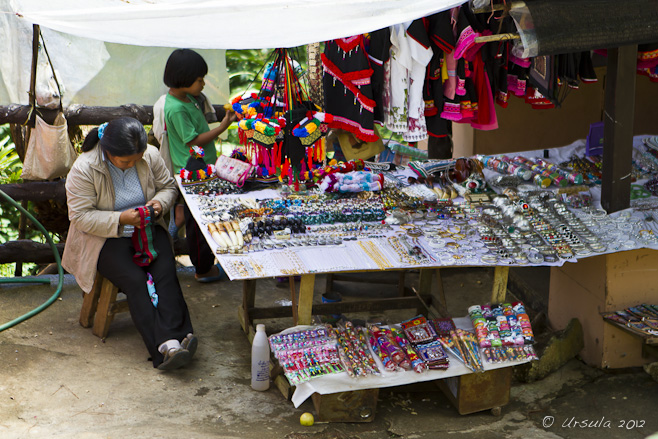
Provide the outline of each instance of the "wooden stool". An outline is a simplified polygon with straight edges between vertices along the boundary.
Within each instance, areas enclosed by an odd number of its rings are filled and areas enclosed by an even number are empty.
[[[90,293],[84,294],[84,298],[79,321],[81,325],[86,328],[91,327],[93,322],[92,333],[102,339],[106,338],[111,323],[115,314],[128,311],[128,301],[124,299],[117,301],[118,288],[110,281],[97,272],[93,287]]]

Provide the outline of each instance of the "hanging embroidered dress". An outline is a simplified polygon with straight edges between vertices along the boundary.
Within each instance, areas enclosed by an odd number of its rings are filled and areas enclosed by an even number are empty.
[[[391,48],[389,65],[390,71],[389,81],[390,97],[389,102],[385,102],[385,121],[387,128],[394,132],[401,133],[406,142],[416,142],[427,138],[427,129],[424,114],[424,102],[422,94],[426,68],[432,57],[433,52],[429,45],[425,46],[409,36],[406,30],[412,23],[407,23],[391,26]]]
[[[330,128],[342,129],[353,133],[356,138],[368,142],[376,141],[379,137],[374,132],[374,102],[371,85],[371,78],[373,71],[370,67],[368,56],[364,46],[364,35],[359,35],[326,42],[322,60],[324,72],[323,79],[326,112],[333,115],[333,121],[328,124]]]
[[[432,58],[426,69],[425,78],[423,88],[424,112],[428,135],[435,137],[446,137],[449,132],[449,121],[441,117],[440,113],[444,104],[443,77],[448,75],[445,63],[446,55],[452,53],[455,43],[451,23],[451,11],[444,11],[415,21],[407,28],[407,34],[414,40],[425,47],[430,46],[433,52]]]

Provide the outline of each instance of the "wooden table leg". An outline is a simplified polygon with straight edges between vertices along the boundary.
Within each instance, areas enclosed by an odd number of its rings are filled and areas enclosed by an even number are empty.
[[[491,299],[491,303],[501,303],[505,301],[506,294],[507,290],[507,286],[509,270],[509,266],[495,266],[494,276],[493,287]]]
[[[250,330],[252,326],[252,320],[249,314],[249,309],[254,308],[255,304],[255,300],[256,280],[243,280],[243,300],[242,305],[239,309],[239,317],[240,323],[244,332],[249,334]]]
[[[440,316],[443,317],[447,317],[449,316],[447,307],[447,303],[445,295],[441,273],[439,268],[435,269],[436,275],[435,288],[436,292],[436,296],[438,300],[436,307]]]
[[[287,279],[289,279],[290,290],[292,306],[293,322],[293,326],[296,326],[298,323],[298,319],[297,298],[295,284],[295,280],[294,276],[291,276]]]
[[[438,298],[436,307],[439,314],[444,317],[447,316],[447,304],[446,300],[441,276],[439,268],[426,268],[420,269],[419,288],[419,296],[424,299],[428,297],[432,299],[430,302],[435,303],[433,299]],[[436,280],[435,285],[436,295],[432,294],[432,276],[436,273]]]
[[[332,290],[333,292],[333,275],[332,273],[328,273],[326,276],[326,282],[325,289],[325,293],[330,293]]]
[[[398,296],[401,297],[405,296],[406,291],[405,290],[405,286],[406,272],[405,270],[401,270],[400,272],[399,270],[398,281]]]
[[[419,289],[418,291],[420,296],[431,294],[432,277],[434,273],[434,269],[428,268],[421,268],[419,271]]]
[[[315,274],[303,274],[301,277],[298,308],[297,314],[298,318],[297,324],[302,325],[310,325],[312,317],[312,310],[314,290]]]

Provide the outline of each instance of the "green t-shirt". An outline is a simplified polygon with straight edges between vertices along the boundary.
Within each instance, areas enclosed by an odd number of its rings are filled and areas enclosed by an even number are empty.
[[[187,143],[199,135],[210,130],[204,115],[196,100],[191,95],[187,95],[191,102],[184,102],[167,93],[164,109],[164,114],[170,150],[174,171],[177,175],[183,167],[184,168],[190,155]],[[208,164],[215,164],[217,157],[217,153],[214,141],[204,145],[200,145],[204,150],[204,161]]]

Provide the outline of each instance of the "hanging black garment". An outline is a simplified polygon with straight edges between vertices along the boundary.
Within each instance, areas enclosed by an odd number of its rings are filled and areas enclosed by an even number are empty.
[[[385,28],[370,33],[370,40],[368,50],[368,54],[370,61],[370,65],[373,71],[371,78],[371,84],[373,99],[375,103],[373,114],[374,122],[383,123],[384,118],[383,105],[384,77],[384,64],[389,60],[391,43],[390,40],[390,28]]]

